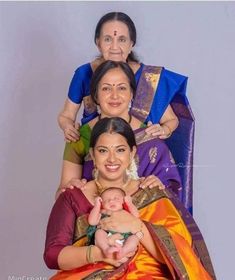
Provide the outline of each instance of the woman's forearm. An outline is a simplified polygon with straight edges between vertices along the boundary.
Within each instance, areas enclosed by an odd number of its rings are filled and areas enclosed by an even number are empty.
[[[148,230],[144,223],[142,222],[141,230],[143,233],[143,237],[140,242],[151,255],[158,261],[162,263],[166,263],[165,262],[163,258],[162,255],[157,247],[154,242],[151,235]]]
[[[77,268],[85,265],[89,263],[87,257],[87,251],[89,246],[80,247],[74,246],[65,246],[61,251],[58,256],[58,264],[60,269],[63,270],[69,270]],[[91,249],[90,247],[90,255],[92,258],[92,262],[96,262],[104,260],[101,251],[98,247],[94,246],[93,245]]]
[[[179,125],[179,121],[176,115],[170,105],[169,104],[163,115],[161,119],[160,120],[160,124],[163,128],[165,132],[165,133],[169,138],[171,135],[178,126]]]

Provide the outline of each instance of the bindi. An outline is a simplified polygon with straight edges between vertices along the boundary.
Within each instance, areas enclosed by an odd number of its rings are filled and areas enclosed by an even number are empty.
[[[114,31],[114,36],[118,35],[117,34],[117,31]]]

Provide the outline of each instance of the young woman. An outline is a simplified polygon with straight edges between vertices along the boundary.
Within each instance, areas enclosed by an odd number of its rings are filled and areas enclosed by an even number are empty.
[[[121,118],[103,118],[96,123],[92,130],[90,146],[90,152],[96,167],[96,180],[89,181],[84,190],[76,188],[62,193],[56,201],[49,218],[44,258],[48,268],[62,270],[50,279],[56,280],[63,279],[69,280],[78,279],[186,279],[194,280],[203,279],[215,279],[212,265],[203,240],[192,217],[190,226],[197,235],[197,240],[201,246],[193,243],[190,230],[183,221],[181,215],[169,198],[167,189],[161,190],[157,187],[143,190],[139,188],[139,180],[127,178],[131,172],[127,172],[136,153],[136,144],[134,134],[129,124]],[[100,227],[105,230],[119,232],[129,232],[139,237],[138,250],[117,260],[114,255],[108,258],[104,256],[100,248],[94,245],[86,245],[87,240],[86,233],[88,224],[87,217],[93,207],[95,200],[101,189],[105,190],[112,186],[115,186],[124,190],[126,194],[132,196],[132,201],[139,210],[140,217],[136,217],[124,210],[113,212],[105,212],[109,217],[103,218],[100,222]]]

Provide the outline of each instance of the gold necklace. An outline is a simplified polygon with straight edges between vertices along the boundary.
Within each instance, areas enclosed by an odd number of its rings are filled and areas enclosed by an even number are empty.
[[[107,189],[111,187],[106,187],[102,186],[100,182],[99,183],[98,179],[96,179],[94,180],[97,187],[97,192],[99,196]],[[129,184],[131,180],[131,178],[128,178],[127,182],[122,186],[120,187],[116,187],[122,189],[125,193],[125,189]]]

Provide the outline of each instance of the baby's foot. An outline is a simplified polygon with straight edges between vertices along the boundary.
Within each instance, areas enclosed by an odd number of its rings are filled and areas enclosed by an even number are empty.
[[[124,251],[121,247],[119,250],[119,251],[116,252],[116,258],[118,259],[122,259],[124,256]]]
[[[112,257],[114,253],[118,253],[120,249],[118,247],[114,246],[110,246],[110,247],[106,249],[104,253],[107,258],[112,258]]]

